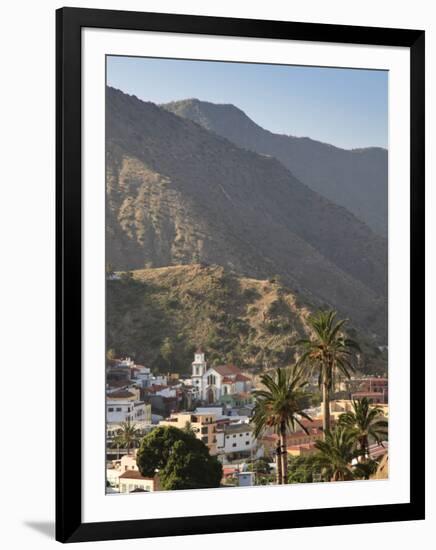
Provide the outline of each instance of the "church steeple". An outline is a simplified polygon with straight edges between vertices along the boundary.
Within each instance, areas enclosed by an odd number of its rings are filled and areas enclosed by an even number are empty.
[[[202,377],[206,370],[207,364],[205,360],[205,355],[202,349],[200,348],[195,352],[194,356],[194,360],[192,364],[192,376],[195,377]]]

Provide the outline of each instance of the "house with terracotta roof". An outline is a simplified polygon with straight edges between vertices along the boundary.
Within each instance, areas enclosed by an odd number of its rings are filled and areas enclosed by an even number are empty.
[[[148,492],[152,492],[160,490],[158,476],[150,477],[145,477],[137,470],[129,469],[121,474],[119,477],[119,492],[122,493]]]
[[[192,385],[195,390],[195,394],[198,399],[210,404],[219,402],[222,396],[248,393],[251,388],[251,381],[249,377],[245,376],[239,368],[234,365],[228,364],[210,367],[207,366],[204,352],[200,349],[196,351],[192,365]]]

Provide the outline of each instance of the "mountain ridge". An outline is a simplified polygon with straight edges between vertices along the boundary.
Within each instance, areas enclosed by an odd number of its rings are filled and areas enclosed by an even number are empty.
[[[387,237],[387,201],[388,153],[386,149],[379,147],[370,147],[345,149],[307,137],[298,137],[290,135],[273,133],[257,124],[242,110],[231,104],[217,104],[193,98],[162,104],[161,107],[182,117],[187,118],[246,149],[273,156],[279,160],[301,181],[326,198],[346,208],[383,237]]]

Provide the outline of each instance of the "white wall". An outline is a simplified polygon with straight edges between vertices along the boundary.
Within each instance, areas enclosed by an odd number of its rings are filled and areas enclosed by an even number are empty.
[[[223,452],[227,454],[232,453],[244,451],[251,451],[256,442],[253,436],[252,431],[248,429],[248,424],[247,427],[247,431],[239,433],[225,432],[220,438],[220,445],[225,449],[219,449],[219,452]],[[247,446],[246,442],[250,442]]]
[[[55,141],[54,119],[55,8],[64,4],[53,0],[37,2],[6,2],[2,7],[2,29],[0,34],[2,57],[0,97],[2,141],[2,159],[0,217],[2,244],[2,279],[0,300],[2,311],[2,352],[4,364],[19,364],[21,378],[25,373],[26,383],[22,388],[22,399],[26,406],[17,411],[18,417],[2,426],[2,438],[8,448],[14,448],[14,471],[25,471],[29,465],[29,455],[22,446],[43,451],[32,454],[32,471],[38,471],[39,476],[23,477],[23,487],[16,488],[16,476],[2,476],[2,526],[0,541],[8,549],[31,547],[35,550],[58,547],[52,537],[53,530],[50,524],[54,517],[54,164]],[[347,24],[425,28],[427,32],[428,97],[434,96],[435,44],[433,36],[436,22],[429,0],[399,1],[368,0],[356,3],[345,0],[294,2],[253,0],[237,2],[230,0],[199,2],[192,0],[104,0],[75,0],[68,3],[75,6],[157,11]],[[368,525],[174,538],[147,541],[148,548],[185,550],[246,547],[257,548],[273,547],[338,549],[338,541],[351,541],[355,550],[368,549],[368,541],[398,549],[415,547],[419,540],[435,538],[436,533],[433,497],[427,522]],[[430,134],[434,127],[436,109],[428,103],[427,147],[428,155],[427,182],[434,181],[433,161],[429,153],[435,146]],[[104,548],[144,548],[142,540],[104,543]],[[428,253],[435,250],[436,216],[429,222]],[[3,391],[1,404],[5,411],[14,409],[14,394]],[[17,372],[4,371],[3,387],[11,387]],[[2,470],[6,473],[10,467],[10,453],[0,454]],[[436,387],[435,369],[428,369],[427,389]],[[435,279],[435,257],[433,252],[427,280]],[[428,288],[428,300],[436,311],[435,290]],[[434,185],[427,193],[435,212],[436,207]],[[16,425],[30,427],[26,437],[16,433]],[[435,493],[434,474],[429,470],[429,492]],[[428,340],[436,329],[433,319],[428,319]],[[434,399],[429,408],[434,425]],[[428,440],[434,458],[434,440]]]

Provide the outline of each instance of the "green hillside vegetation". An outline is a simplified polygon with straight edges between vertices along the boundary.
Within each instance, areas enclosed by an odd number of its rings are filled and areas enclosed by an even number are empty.
[[[293,344],[297,339],[310,335],[307,320],[313,308],[296,292],[284,286],[278,277],[267,280],[260,280],[239,276],[215,265],[192,264],[132,271],[121,274],[120,280],[107,280],[107,348],[118,356],[131,355],[137,362],[152,367],[155,371],[189,373],[194,350],[200,345],[205,349],[209,364],[232,363],[257,373],[263,368],[288,365],[293,359]],[[365,346],[365,369],[369,372],[384,372],[386,361],[373,347]],[[355,336],[357,330],[351,329]]]

